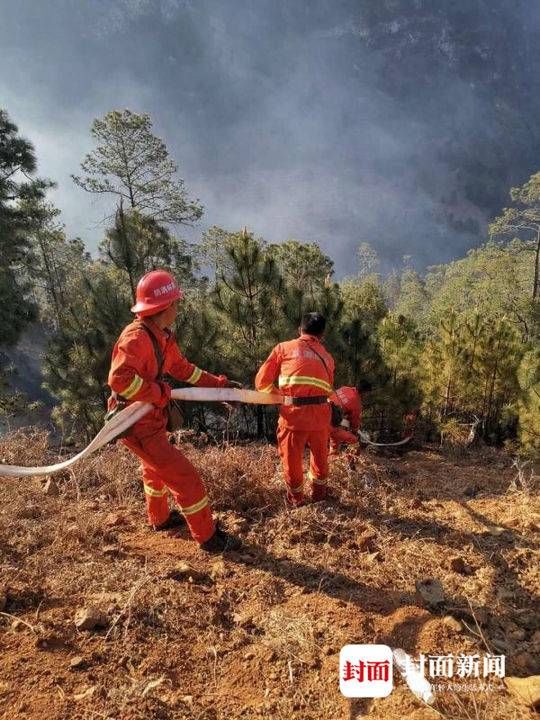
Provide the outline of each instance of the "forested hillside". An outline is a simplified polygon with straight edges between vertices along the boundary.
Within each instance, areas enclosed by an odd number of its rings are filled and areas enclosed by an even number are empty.
[[[97,256],[91,255],[81,239],[66,237],[58,211],[46,198],[51,183],[37,175],[34,147],[21,136],[5,110],[0,116],[0,213],[2,261],[0,283],[0,332],[3,347],[13,346],[27,326],[38,320],[50,338],[43,359],[43,386],[55,399],[53,417],[67,436],[88,437],[101,426],[108,390],[106,383],[111,348],[120,330],[129,320],[136,282],[143,273],[155,267],[170,267],[187,293],[176,331],[184,351],[200,366],[224,372],[250,386],[257,368],[277,340],[294,336],[302,311],[319,310],[328,318],[327,347],[338,357],[337,383],[357,384],[360,379],[370,379],[376,387],[366,409],[366,426],[380,437],[395,436],[414,417],[419,434],[430,439],[458,435],[473,426],[488,443],[513,443],[529,454],[540,449],[539,257],[540,219],[540,173],[507,196],[508,207],[493,218],[488,238],[462,258],[418,274],[406,256],[402,267],[382,275],[377,254],[369,243],[361,243],[350,261],[350,277],[335,281],[332,261],[316,244],[291,240],[272,245],[245,228],[210,228],[196,245],[182,239],[181,225],[195,222],[203,213],[201,202],[192,198],[163,142],[154,133],[150,116],[127,111],[113,111],[92,123],[93,150],[82,160],[80,175],[73,178],[82,190],[110,198],[110,216]],[[259,411],[243,411],[239,431],[248,436],[272,434],[273,418]],[[13,397],[4,367],[2,404],[6,417],[36,398]],[[195,427],[204,429],[208,420],[202,407],[189,418]]]
[[[288,0],[0,0],[0,720],[107,720],[534,720],[540,709],[540,502],[540,2],[531,0]],[[172,390],[192,383],[182,402],[170,403]],[[148,325],[131,325],[133,305]]]

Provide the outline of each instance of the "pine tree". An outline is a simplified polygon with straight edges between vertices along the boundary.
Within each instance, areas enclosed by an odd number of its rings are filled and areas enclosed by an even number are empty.
[[[417,411],[421,403],[421,395],[419,387],[419,361],[422,350],[422,343],[419,332],[414,321],[402,315],[392,312],[382,319],[377,330],[378,347],[381,361],[377,368],[377,374],[375,380],[375,391],[369,401],[374,407],[374,414],[378,416],[377,425],[379,432],[393,435],[402,429],[405,416],[412,411]]]
[[[268,256],[274,259],[277,269],[283,280],[281,295],[280,315],[282,319],[281,328],[285,335],[295,335],[305,312],[319,311],[326,316],[329,333],[334,327],[336,301],[338,305],[339,289],[332,282],[333,262],[315,243],[302,243],[292,240],[280,244],[268,246]]]
[[[112,194],[117,200],[117,206],[122,201],[131,209],[162,223],[191,223],[201,218],[203,210],[198,200],[190,200],[182,179],[176,178],[177,166],[170,157],[164,142],[153,133],[152,122],[148,114],[139,114],[127,110],[108,112],[103,119],[93,120],[91,133],[97,147],[81,162],[82,176],[72,176],[75,183],[87,192],[99,194]]]
[[[427,333],[429,324],[430,299],[429,294],[425,286],[425,282],[416,271],[406,268],[402,273],[399,280],[399,296],[394,309],[397,314],[406,316],[414,320],[418,327]]]
[[[74,288],[79,283],[84,263],[89,261],[89,256],[85,251],[83,242],[78,238],[67,240],[63,226],[59,221],[60,210],[49,204],[42,204],[43,223],[31,232],[31,250],[27,267],[27,272],[33,286],[32,292],[39,310],[40,318],[44,325],[58,331],[68,311]]]
[[[180,347],[184,353],[194,364],[215,374],[225,374],[233,376],[234,370],[229,363],[228,358],[223,355],[223,347],[227,344],[223,332],[223,322],[222,318],[213,305],[207,288],[203,283],[186,293],[180,306],[175,328],[175,334]],[[217,412],[216,406],[205,403],[185,403],[183,408],[186,425],[192,425],[206,430],[209,417]]]
[[[519,436],[524,451],[536,458],[540,458],[540,348],[535,348],[525,353],[518,370],[518,377],[520,389],[520,394],[518,402],[519,424]]]
[[[19,136],[17,126],[10,121],[6,112],[0,109],[0,344],[14,344],[27,324],[36,318],[37,308],[30,298],[31,286],[26,271],[31,248],[30,237],[31,231],[40,226],[42,219],[38,202],[44,198],[46,190],[52,186],[51,182],[34,177],[37,167],[34,149],[31,143]]]
[[[369,277],[377,274],[380,265],[380,261],[377,253],[370,243],[364,241],[359,244],[357,251],[358,270],[357,275],[360,280],[363,280]]]
[[[432,339],[427,342],[421,363],[424,368],[423,388],[427,406],[430,412],[434,412],[440,423],[460,409],[461,387],[465,365],[466,349],[465,329],[464,324],[455,311],[451,311],[446,320],[440,322],[437,333]]]
[[[481,425],[484,437],[494,440],[500,439],[505,425],[513,422],[512,398],[517,395],[517,383],[516,374],[523,351],[523,346],[516,331],[507,320],[486,321],[476,312],[468,316],[451,312],[447,321],[440,323],[438,334],[427,343],[421,364],[423,371],[422,385],[424,390],[426,407],[442,428],[449,422],[471,422],[476,418]]]
[[[174,273],[181,287],[192,286],[195,282],[192,272],[192,259],[186,242],[172,237],[168,230],[151,217],[147,217],[135,210],[125,211],[121,203],[115,215],[114,226],[106,231],[106,236],[100,245],[100,251],[103,258],[125,273],[129,282],[133,303],[135,300],[136,286],[139,279],[146,273],[157,268],[164,267]]]
[[[59,329],[51,339],[44,360],[43,371],[45,388],[60,401],[53,411],[53,418],[62,429],[68,439],[90,438],[102,426],[108,395],[107,378],[112,348],[120,331],[132,318],[130,311],[130,288],[125,279],[115,267],[94,261],[87,261],[81,269],[76,287],[71,287],[71,295]]]
[[[213,305],[220,318],[222,331],[220,343],[221,356],[236,378],[251,385],[256,371],[269,352],[280,333],[280,294],[283,283],[274,260],[268,253],[263,243],[245,230],[230,235],[226,244],[226,264],[218,269],[215,287],[212,293]],[[264,433],[264,412],[262,406],[256,406],[257,435],[261,437]]]
[[[478,351],[478,371],[475,379],[482,391],[482,402],[479,415],[482,422],[484,436],[492,435],[492,439],[497,439],[499,435],[499,428],[504,408],[511,405],[512,397],[516,397],[518,392],[517,372],[523,353],[523,347],[515,331],[507,320],[503,319],[485,328],[479,338]]]
[[[510,194],[514,203],[514,207],[504,209],[503,213],[490,226],[490,235],[510,235],[514,237],[522,237],[530,243],[531,250],[534,255],[533,266],[532,299],[540,303],[540,171],[532,176],[523,186],[511,188]]]
[[[319,312],[326,318],[326,326],[323,341],[330,353],[337,357],[341,357],[344,347],[344,341],[342,331],[341,321],[344,304],[342,299],[339,285],[334,283],[328,283],[320,292],[318,297],[314,298],[312,306],[304,308],[308,311],[314,311]],[[336,382],[339,382],[339,371],[336,375]]]
[[[343,382],[350,385],[357,385],[361,379],[369,379],[376,383],[379,381],[379,370],[382,365],[379,348],[376,339],[376,330],[380,321],[387,314],[387,308],[377,276],[367,276],[360,281],[344,281],[339,286],[342,304],[342,310],[336,328],[341,340],[337,348],[340,359],[336,369],[336,384]]]
[[[334,271],[334,263],[327,255],[323,254],[320,247],[314,243],[302,243],[295,240],[289,240],[283,243],[268,245],[268,255],[274,258],[277,268],[283,279],[284,285],[289,289],[301,292],[307,303],[318,297],[321,292],[329,283]]]
[[[201,242],[196,246],[195,250],[203,266],[207,266],[212,270],[214,278],[219,271],[223,271],[227,268],[229,271],[232,269],[228,259],[227,249],[227,242],[235,235],[217,226],[213,226],[203,233]]]
[[[253,234],[244,230],[229,237],[226,248],[226,255],[231,267],[219,268],[212,296],[214,306],[222,318],[223,326],[230,334],[225,343],[225,351],[230,363],[243,381],[251,381],[255,370],[265,357],[271,347],[275,334],[275,316],[271,310],[277,308],[278,298],[282,283],[274,260],[268,254],[262,242],[254,238]]]

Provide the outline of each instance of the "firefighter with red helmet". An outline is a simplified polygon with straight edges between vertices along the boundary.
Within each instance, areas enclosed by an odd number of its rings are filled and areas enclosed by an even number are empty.
[[[362,419],[362,397],[372,390],[372,385],[368,380],[362,380],[357,387],[344,386],[337,389],[330,398],[332,405],[332,415],[330,435],[331,452],[336,454],[342,444],[351,445],[358,445],[358,432],[360,428]]]
[[[114,347],[108,381],[113,393],[109,401],[109,410],[113,411],[120,404],[142,401],[152,403],[155,407],[129,429],[129,434],[121,441],[141,459],[144,489],[149,523],[156,530],[168,529],[187,522],[191,535],[205,551],[217,552],[238,547],[239,541],[216,526],[213,519],[208,497],[199,473],[179,449],[169,443],[166,431],[168,417],[167,408],[171,394],[171,387],[161,378],[166,375],[189,384],[205,387],[225,387],[233,385],[225,375],[216,376],[197,367],[183,356],[170,329],[176,317],[178,303],[184,296],[171,273],[161,270],[154,270],[141,278],[136,289],[136,303],[131,309],[137,318],[124,329]],[[169,510],[168,493],[172,496],[181,513]]]

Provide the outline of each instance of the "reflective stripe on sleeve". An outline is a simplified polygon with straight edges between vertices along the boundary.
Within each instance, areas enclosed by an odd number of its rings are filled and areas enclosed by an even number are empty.
[[[307,376],[289,376],[279,375],[279,387],[302,385],[312,386],[327,391],[328,393],[332,393],[333,389],[331,385],[325,381],[319,378]]]
[[[162,497],[166,495],[167,493],[167,488],[165,487],[160,490],[157,490],[153,488],[146,484],[144,484],[144,490],[145,494],[151,497]]]
[[[187,383],[192,384],[196,384],[200,378],[202,374],[202,370],[199,368],[195,366],[193,371],[189,378],[186,381]]]
[[[132,381],[129,385],[120,395],[125,399],[129,399],[137,393],[141,388],[143,383],[143,379],[139,376],[135,375]]]
[[[274,385],[272,382],[271,384],[265,387],[260,389],[259,392],[266,393],[271,393],[274,389]]]
[[[184,515],[190,515],[198,512],[207,506],[209,502],[208,496],[204,496],[201,500],[194,504],[190,506],[186,507],[182,507],[181,510]]]

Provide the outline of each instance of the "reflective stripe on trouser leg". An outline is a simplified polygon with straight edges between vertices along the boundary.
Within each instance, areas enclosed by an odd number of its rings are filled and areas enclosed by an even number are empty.
[[[307,436],[306,431],[294,431],[278,425],[278,449],[282,462],[285,482],[287,486],[287,495],[290,502],[300,502],[303,498],[304,473],[303,466],[303,457]]]
[[[143,462],[145,481],[148,485],[148,479],[159,480],[171,493],[175,502],[183,512],[193,538],[200,543],[204,542],[212,536],[215,530],[210,506],[202,480],[194,467],[178,448],[170,444],[165,431],[161,428],[151,436],[138,438],[130,436],[125,444],[137,454]],[[153,482],[151,486],[156,487]]]
[[[209,504],[209,500],[206,494],[202,499],[195,503],[190,506],[180,508],[184,516],[192,515],[204,509]]]
[[[308,472],[308,476],[311,482],[311,495],[313,500],[321,500],[326,499],[328,495],[328,491],[327,478],[319,478],[312,476],[311,472]]]
[[[151,497],[162,497],[167,495],[167,490],[164,486],[161,490],[157,490],[144,482],[144,490],[145,494]]]
[[[152,471],[143,471],[143,486],[149,524],[157,527],[167,521],[170,512],[168,502],[167,493],[167,489],[160,478],[152,474]]]
[[[327,485],[327,478],[319,478],[312,476],[311,472],[309,470],[308,472],[308,476],[313,485],[318,485],[324,487],[328,486]]]

